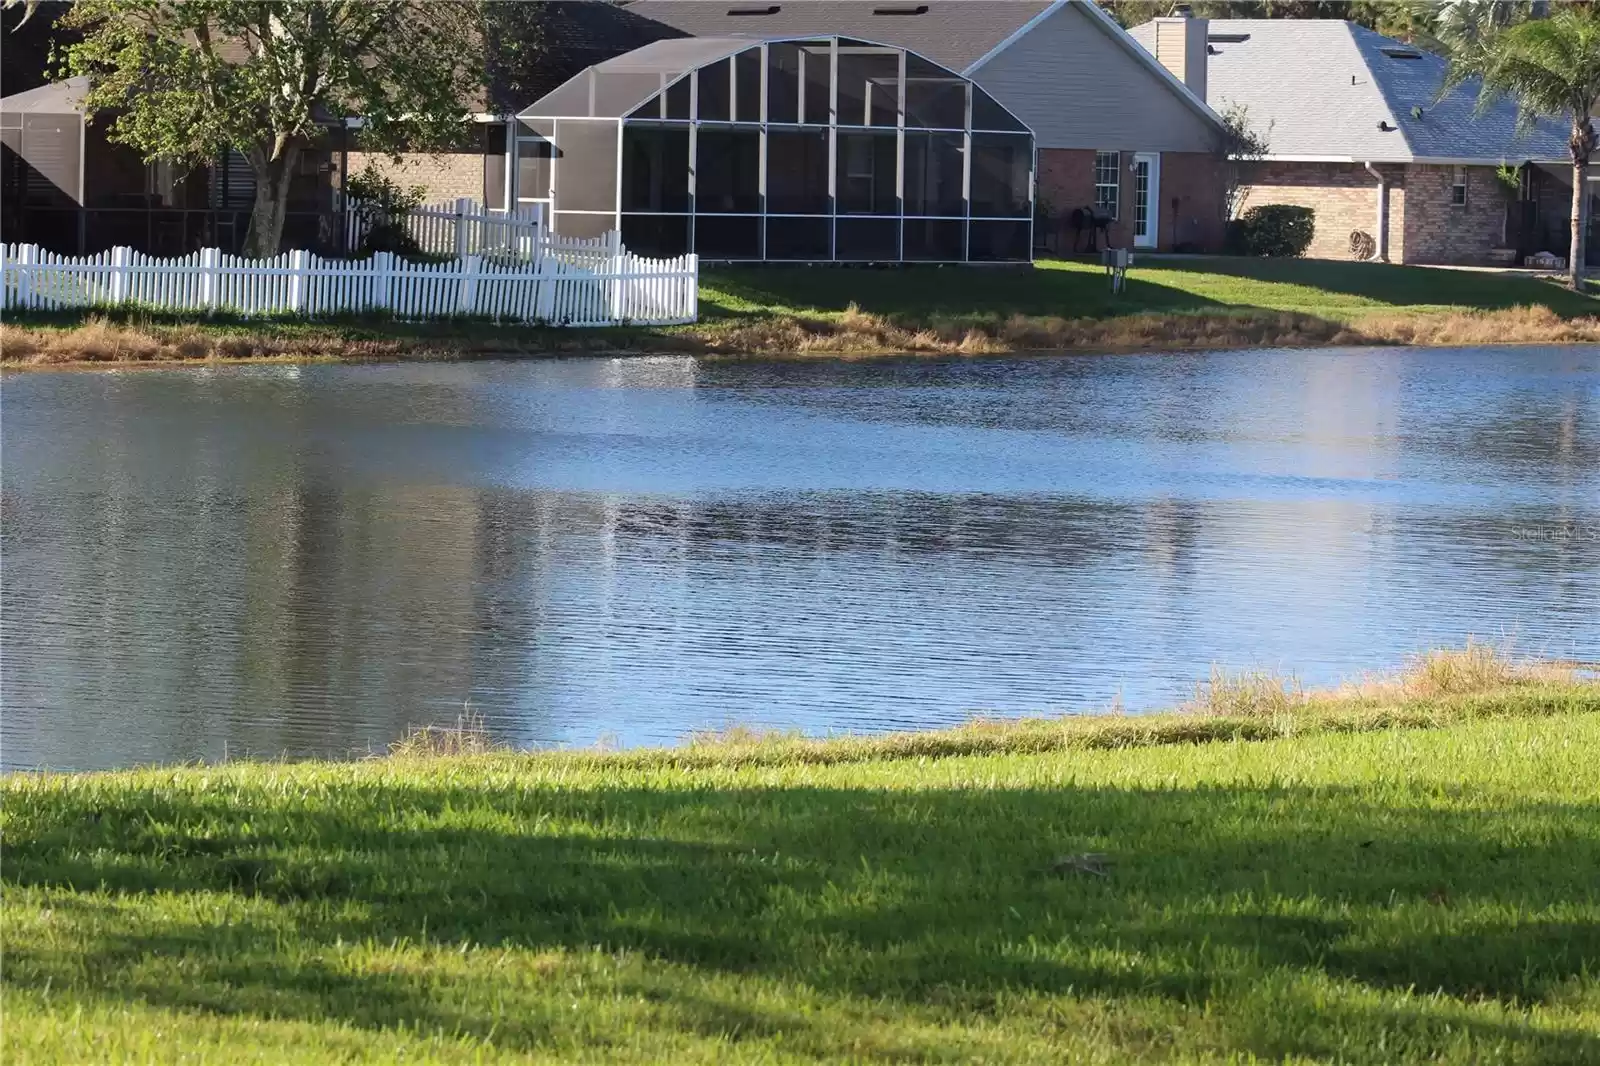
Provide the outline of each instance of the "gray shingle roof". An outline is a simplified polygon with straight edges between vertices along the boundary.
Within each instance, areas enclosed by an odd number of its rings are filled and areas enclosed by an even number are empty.
[[[774,4],[747,0],[638,0],[626,9],[696,36],[746,34],[764,37],[822,35],[852,37],[908,49],[956,71],[964,71],[1052,5],[1050,0],[804,0],[780,0]],[[763,12],[759,14],[729,14],[734,11]]]
[[[1435,103],[1447,61],[1423,50],[1415,59],[1389,54],[1420,51],[1345,20],[1212,20],[1208,33],[1213,51],[1208,66],[1208,103],[1221,112],[1233,103],[1247,107],[1251,124],[1268,139],[1271,156],[1394,162],[1426,161],[1493,164],[1503,161],[1568,161],[1564,122],[1542,119],[1531,132],[1518,131],[1515,106],[1504,100],[1476,116],[1476,87],[1470,83]],[[1153,52],[1154,24],[1148,23],[1129,31],[1135,40]],[[1393,128],[1390,133],[1379,130],[1380,121]]]

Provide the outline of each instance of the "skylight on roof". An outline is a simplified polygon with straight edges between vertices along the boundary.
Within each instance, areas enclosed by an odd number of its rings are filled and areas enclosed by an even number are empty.
[[[924,15],[929,9],[928,4],[920,5],[882,6],[874,8],[872,13],[876,16],[913,15]]]
[[[1250,36],[1248,33],[1216,33],[1212,34],[1208,34],[1207,40],[1211,43],[1241,43],[1249,40]]]
[[[1405,60],[1418,60],[1422,58],[1422,53],[1416,49],[1400,47],[1384,47],[1379,50],[1389,58]]]
[[[727,12],[727,16],[764,16],[776,14],[781,10],[780,5],[766,5],[768,6],[730,8]]]

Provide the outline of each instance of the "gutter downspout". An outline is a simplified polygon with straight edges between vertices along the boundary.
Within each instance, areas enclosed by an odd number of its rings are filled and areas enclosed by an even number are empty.
[[[1375,260],[1388,263],[1389,227],[1389,201],[1387,180],[1383,174],[1375,168],[1372,162],[1368,161],[1363,164],[1367,172],[1377,180],[1377,227]]]

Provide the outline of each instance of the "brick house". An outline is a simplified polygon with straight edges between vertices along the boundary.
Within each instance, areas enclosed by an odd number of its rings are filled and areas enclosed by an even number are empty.
[[[1100,238],[1115,246],[1167,250],[1220,250],[1224,230],[1220,119],[1205,103],[1205,63],[1197,62],[1176,74],[1150,55],[1090,0],[928,0],[918,3],[809,0],[742,6],[723,0],[640,0],[624,5],[594,2],[489,5],[512,25],[486,33],[483,59],[490,87],[482,99],[465,101],[461,145],[449,153],[363,153],[354,123],[331,115],[326,135],[305,153],[288,240],[309,248],[342,231],[334,218],[345,178],[376,166],[423,190],[429,202],[472,196],[494,208],[547,195],[536,188],[543,165],[536,133],[516,116],[584,70],[657,42],[691,37],[844,38],[905,50],[953,72],[988,94],[1033,133],[1037,149],[1031,189],[1034,244],[1050,251],[1087,250],[1097,227],[1068,228],[1071,220],[1102,222]],[[242,239],[254,190],[249,169],[227,158],[199,175],[168,176],[135,160],[98,201],[82,190],[56,207],[77,224],[57,242],[63,250],[94,250],[110,240],[175,255],[204,243],[232,246]],[[6,239],[41,240],[33,192],[49,182],[7,180],[4,198]],[[7,132],[6,172],[35,178]],[[495,37],[523,31],[540,47],[502,49]],[[1203,32],[1179,24],[1189,51],[1204,50]],[[128,236],[101,223],[125,218],[139,233]],[[109,155],[88,168],[110,176]],[[89,141],[96,130],[77,117]],[[127,150],[109,146],[108,153],[130,158]],[[524,14],[538,24],[519,27]]]
[[[1560,122],[1541,120],[1531,129],[1519,129],[1514,106],[1506,101],[1477,114],[1475,88],[1470,84],[1440,98],[1446,60],[1349,22],[1332,20],[1186,20],[1204,27],[1207,101],[1219,112],[1244,107],[1250,125],[1269,142],[1266,157],[1243,168],[1240,208],[1281,203],[1314,208],[1317,233],[1308,254],[1320,258],[1443,264],[1508,263],[1543,250],[1566,254],[1571,189],[1565,127]],[[1190,55],[1174,46],[1159,20],[1132,29],[1131,36],[1170,68],[1180,69]],[[1501,179],[1501,167],[1515,171],[1513,184]]]

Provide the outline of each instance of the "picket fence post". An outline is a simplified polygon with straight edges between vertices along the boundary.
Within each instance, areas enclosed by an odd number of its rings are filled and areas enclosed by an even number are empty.
[[[307,277],[309,270],[309,251],[297,249],[291,252],[291,272],[289,279],[288,309],[292,313],[300,313],[305,310]]]
[[[392,271],[391,253],[384,251],[374,252],[372,259],[372,266],[374,274],[372,304],[375,309],[386,310],[390,308],[390,294]]]
[[[218,303],[218,297],[221,253],[219,248],[202,248],[200,255],[201,270],[200,283],[200,297],[202,305],[208,315],[214,312]]]
[[[469,232],[467,219],[474,201],[470,198],[462,197],[455,200],[455,257],[459,260],[466,256],[469,249]]]
[[[475,313],[477,298],[478,281],[481,268],[481,257],[477,255],[469,255],[462,259],[462,277],[459,289],[457,310],[460,314],[469,315]]]
[[[18,248],[17,267],[18,274],[17,297],[20,308],[27,309],[33,307],[34,273],[33,265],[37,259],[37,247],[33,245],[23,245]]]
[[[114,305],[120,305],[128,301],[132,249],[123,245],[112,248],[112,270],[110,280],[110,302]]]

